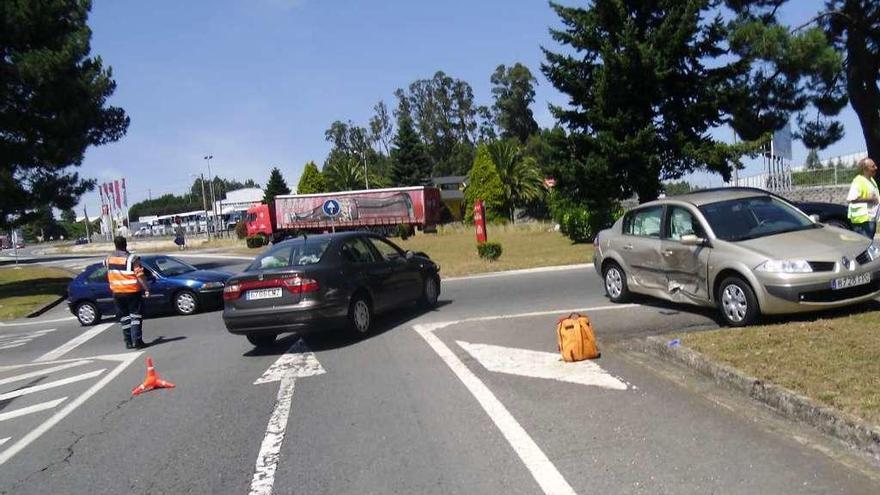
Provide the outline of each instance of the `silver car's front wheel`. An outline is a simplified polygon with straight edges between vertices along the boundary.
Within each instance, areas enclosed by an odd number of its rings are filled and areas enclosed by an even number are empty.
[[[623,302],[628,298],[629,294],[626,282],[626,277],[622,269],[615,263],[611,263],[606,268],[604,272],[604,278],[606,293],[613,302]]]
[[[724,280],[719,291],[719,308],[722,316],[728,325],[735,326],[745,326],[754,322],[758,315],[757,299],[748,283],[737,277],[731,277]]]

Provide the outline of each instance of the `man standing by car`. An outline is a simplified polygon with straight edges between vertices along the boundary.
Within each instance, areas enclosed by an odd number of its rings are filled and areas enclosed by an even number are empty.
[[[107,274],[109,285],[114,297],[127,349],[135,348],[140,349],[146,347],[142,339],[142,310],[144,297],[149,297],[149,289],[139,257],[131,254],[127,251],[127,242],[125,237],[117,236],[114,240],[116,251],[104,260],[104,264],[107,268]]]
[[[872,239],[875,234],[878,209],[878,202],[880,202],[880,192],[874,177],[878,168],[872,158],[866,157],[859,161],[858,165],[860,174],[854,178],[847,196],[848,208],[848,217],[854,230]]]

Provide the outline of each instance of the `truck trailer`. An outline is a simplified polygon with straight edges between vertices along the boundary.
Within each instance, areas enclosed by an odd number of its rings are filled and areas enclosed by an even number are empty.
[[[435,231],[441,215],[441,201],[439,188],[417,186],[298,195],[277,195],[272,203],[253,206],[247,210],[247,232],[249,236],[262,235],[275,241],[304,232],[328,232],[332,230],[369,230],[387,235],[397,232],[399,226],[409,229],[416,228],[428,232]],[[326,213],[325,204],[334,199],[339,211],[329,207],[331,214]]]

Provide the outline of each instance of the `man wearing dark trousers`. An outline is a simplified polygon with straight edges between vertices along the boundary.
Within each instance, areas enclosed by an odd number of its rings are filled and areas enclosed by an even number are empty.
[[[140,349],[147,346],[142,339],[142,311],[144,298],[149,297],[149,289],[139,257],[131,254],[127,251],[127,242],[125,238],[117,235],[114,239],[116,251],[104,260],[104,264],[107,268],[108,281],[115,301],[127,349],[135,348]]]

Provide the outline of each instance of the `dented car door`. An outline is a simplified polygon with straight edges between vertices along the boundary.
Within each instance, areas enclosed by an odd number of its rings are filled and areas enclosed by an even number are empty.
[[[670,299],[674,301],[698,303],[709,299],[708,284],[708,265],[711,249],[708,245],[686,245],[681,238],[688,235],[703,239],[707,237],[705,229],[693,211],[683,206],[670,205],[667,206],[661,250],[666,281],[666,290]]]

